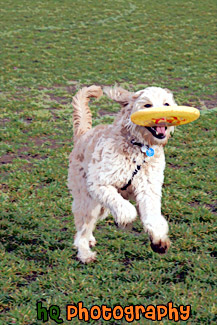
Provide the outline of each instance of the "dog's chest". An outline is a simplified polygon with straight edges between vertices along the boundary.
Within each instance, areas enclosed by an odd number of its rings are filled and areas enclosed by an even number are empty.
[[[116,185],[118,191],[122,196],[122,197],[126,199],[130,199],[134,200],[135,198],[135,190],[137,186],[138,182],[146,182],[148,174],[149,167],[150,167],[147,161],[142,157],[144,159],[139,159],[136,157],[137,159],[134,159],[130,167],[130,168],[129,172],[126,172],[126,168],[122,170],[122,174],[119,180]]]
[[[138,182],[144,182],[148,180],[152,175],[157,166],[163,164],[164,160],[164,157],[159,150],[155,148],[155,155],[152,157],[148,157],[145,153],[138,150],[131,153],[131,155],[126,156],[125,162],[120,168],[120,172],[119,176],[117,180],[116,186],[120,192],[124,194],[123,196],[132,196],[133,189],[137,186]]]
[[[119,172],[116,176],[116,187],[120,190],[124,189],[128,191],[130,189],[130,185],[133,185],[138,177],[143,178],[145,178],[148,173],[148,170],[152,164],[151,165],[150,157],[148,157],[143,153],[138,153],[130,156],[126,157],[125,162],[121,164]]]

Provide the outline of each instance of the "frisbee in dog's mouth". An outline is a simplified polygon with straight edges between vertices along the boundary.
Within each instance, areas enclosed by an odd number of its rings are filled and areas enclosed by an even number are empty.
[[[191,107],[181,106],[169,106],[165,107],[155,107],[144,109],[134,112],[131,116],[131,121],[135,124],[142,126],[148,127],[148,129],[151,133],[153,131],[155,137],[155,134],[165,134],[163,127],[170,126],[174,126],[186,124],[194,121],[199,118],[200,114],[199,110],[195,108]],[[159,126],[159,130],[154,129],[152,128],[158,126]]]
[[[155,137],[159,139],[164,139],[166,137],[166,133],[167,127],[165,126],[155,126],[151,127],[146,127],[146,130],[147,128],[150,133],[151,131],[151,134]]]

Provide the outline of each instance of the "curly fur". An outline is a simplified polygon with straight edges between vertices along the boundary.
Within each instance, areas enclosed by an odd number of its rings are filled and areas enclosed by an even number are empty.
[[[93,86],[81,89],[73,98],[74,114],[74,137],[75,143],[74,148],[69,158],[68,186],[73,197],[72,211],[75,219],[76,234],[74,243],[78,250],[78,257],[84,264],[95,260],[96,253],[90,249],[97,243],[92,233],[98,219],[105,218],[110,211],[119,225],[126,225],[133,222],[138,214],[151,241],[151,248],[158,253],[165,253],[171,244],[168,235],[168,223],[161,214],[161,192],[164,176],[165,160],[163,147],[167,142],[174,127],[168,127],[166,131],[166,137],[161,140],[156,138],[144,127],[133,124],[130,119],[130,115],[140,109],[144,109],[145,103],[151,103],[155,108],[166,104],[175,105],[172,93],[165,89],[152,87],[133,93],[118,87],[113,88],[105,87],[104,91],[107,96],[119,103],[123,106],[112,125],[99,125],[91,129],[91,114],[88,103],[90,97],[99,97],[103,94],[101,87]],[[138,146],[132,144],[131,140],[150,145],[155,151],[155,156],[147,157]],[[125,190],[121,190],[123,186],[127,184],[135,169],[139,164],[141,168],[132,181],[130,186]],[[130,203],[128,199],[136,200],[136,208]]]
[[[93,86],[89,87],[85,87],[81,89],[73,99],[72,103],[74,107],[73,123],[74,133],[74,142],[75,142],[77,138],[92,128],[92,115],[88,105],[88,103],[91,97],[99,98],[103,93],[101,88],[98,87],[93,85]]]

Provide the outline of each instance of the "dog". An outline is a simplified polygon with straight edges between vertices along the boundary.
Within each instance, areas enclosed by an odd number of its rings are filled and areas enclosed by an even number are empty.
[[[152,107],[177,106],[172,93],[167,89],[156,87],[149,87],[136,92],[131,92],[119,87],[104,87],[103,92],[101,86],[93,86],[81,88],[73,98],[72,104],[74,108],[73,118],[74,140],[74,147],[69,157],[68,187],[74,199],[72,205],[72,211],[74,215],[76,232],[74,244],[78,251],[78,259],[84,263],[88,263],[96,259],[96,252],[90,250],[96,243],[93,233],[97,221],[101,220],[111,213],[118,225],[125,226],[133,222],[139,214],[145,231],[148,233],[153,251],[162,254],[166,253],[171,244],[168,235],[168,223],[161,213],[161,197],[165,165],[164,147],[175,127],[171,126],[144,127],[132,123],[130,117],[132,113]],[[92,116],[88,104],[91,97],[100,98],[104,93],[122,106],[112,125],[98,125],[92,129]],[[130,203],[128,199],[136,201],[136,207]],[[155,153],[152,157],[149,153],[150,149]]]

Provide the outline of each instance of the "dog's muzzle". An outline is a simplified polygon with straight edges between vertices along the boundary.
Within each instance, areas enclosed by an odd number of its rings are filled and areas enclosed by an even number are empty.
[[[151,133],[155,138],[160,139],[164,139],[166,137],[166,133],[167,127],[165,126],[156,126],[152,127],[146,127],[146,130],[147,128],[150,133],[151,131]]]

